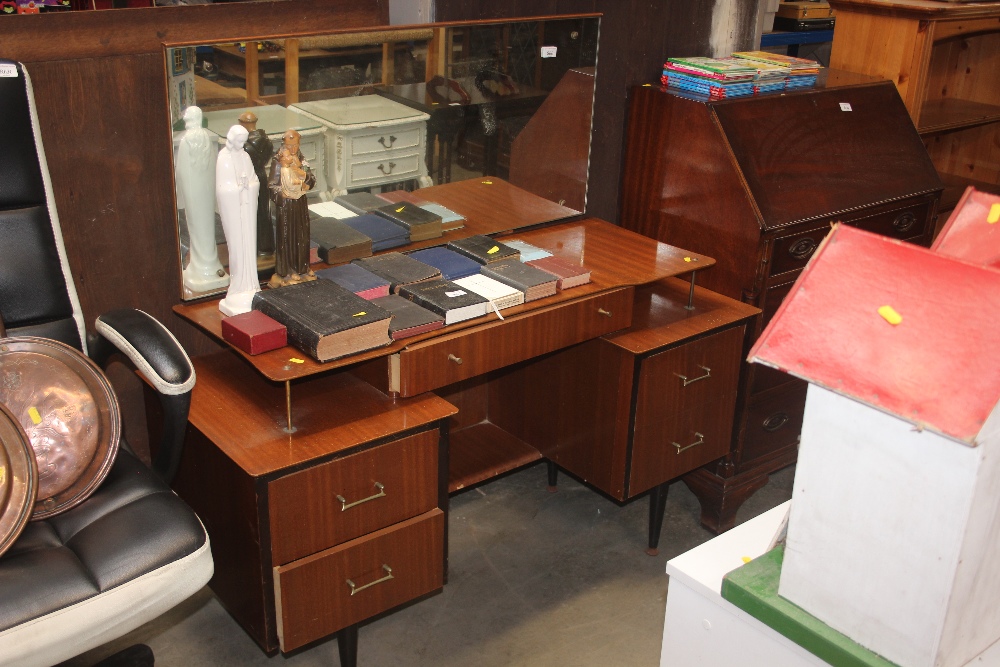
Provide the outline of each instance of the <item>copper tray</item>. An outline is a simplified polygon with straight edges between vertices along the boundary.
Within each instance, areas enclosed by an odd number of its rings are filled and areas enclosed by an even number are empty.
[[[0,404],[0,554],[4,553],[18,537],[31,516],[36,497],[37,483],[37,474],[34,453],[26,433],[10,411]]]
[[[31,520],[42,519],[67,510],[79,504],[95,490],[110,470],[116,454],[121,430],[119,407],[111,386],[96,365],[74,348],[50,339],[30,337],[0,338],[0,403],[5,404],[25,431],[34,450],[38,474],[38,490]]]

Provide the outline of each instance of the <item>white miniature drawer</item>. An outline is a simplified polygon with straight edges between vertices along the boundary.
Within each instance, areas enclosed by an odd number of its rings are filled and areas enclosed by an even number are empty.
[[[374,153],[381,153],[412,148],[420,144],[421,132],[421,126],[406,126],[385,128],[371,134],[360,135],[352,137],[352,153],[356,156]]]
[[[418,174],[420,161],[423,156],[416,154],[405,155],[364,162],[357,162],[351,165],[351,175],[350,180],[352,184],[362,183],[370,181],[398,181]]]

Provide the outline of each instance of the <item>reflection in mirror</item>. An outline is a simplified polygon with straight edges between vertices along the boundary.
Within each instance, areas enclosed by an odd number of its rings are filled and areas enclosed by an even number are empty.
[[[419,200],[419,196],[404,193],[472,178],[495,177],[566,207],[568,215],[585,209],[599,21],[595,16],[519,22],[433,25],[231,44],[167,47],[166,61],[178,196],[178,226],[183,268],[191,264],[193,223],[200,219],[179,187],[185,181],[179,149],[196,139],[185,134],[208,132],[220,148],[230,128],[244,115],[244,125],[269,140],[271,148],[251,157],[271,161],[288,129],[298,131],[301,156],[316,184],[303,195],[313,204],[360,191]],[[258,233],[258,271],[264,280],[274,268],[273,231],[275,210],[271,202]],[[186,269],[181,296],[187,300],[215,293],[221,289],[185,278],[194,272]],[[216,211],[218,255],[223,265],[228,267],[228,254]],[[191,106],[202,111],[202,128],[185,127]],[[272,173],[270,165],[262,163],[260,175]]]

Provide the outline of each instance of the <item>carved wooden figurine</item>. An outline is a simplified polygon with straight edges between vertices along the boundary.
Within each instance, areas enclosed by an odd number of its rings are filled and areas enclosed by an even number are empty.
[[[316,279],[309,262],[310,227],[307,200],[304,194],[315,185],[316,179],[299,149],[300,135],[296,130],[287,130],[283,136],[283,142],[271,166],[268,187],[275,206],[275,228],[276,236],[275,259],[275,272],[269,283],[275,287]]]
[[[248,136],[245,146],[245,150],[250,157],[256,174],[260,183],[265,183],[267,179],[267,166],[274,153],[273,145],[263,129],[256,128],[258,117],[252,112],[248,111],[239,116],[239,122],[248,132]],[[275,245],[274,238],[274,231],[270,207],[269,191],[261,186],[258,196],[257,217],[257,256],[270,256],[274,254]]]

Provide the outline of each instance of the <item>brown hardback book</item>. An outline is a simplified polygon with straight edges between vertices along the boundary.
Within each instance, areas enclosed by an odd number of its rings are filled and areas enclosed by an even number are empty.
[[[441,278],[441,271],[436,268],[397,252],[391,252],[367,258],[358,259],[353,262],[374,274],[389,281],[391,293],[398,294],[401,286]]]
[[[555,256],[551,256],[530,261],[526,264],[557,276],[557,289],[562,290],[585,284],[591,282],[591,272],[587,268]]]
[[[484,265],[512,259],[519,260],[519,251],[503,244],[487,236],[481,235],[475,235],[468,237],[448,242],[448,248],[460,253]]]
[[[328,280],[315,280],[258,292],[254,297],[252,307],[284,325],[290,343],[318,361],[324,362],[391,343],[388,331],[391,313]]]
[[[440,237],[443,233],[441,216],[426,210],[411,202],[395,202],[373,210],[370,212],[380,215],[405,228],[409,231],[410,240],[414,242]]]
[[[328,264],[339,264],[349,262],[354,259],[372,256],[372,239],[338,219],[332,218],[319,218],[311,221],[310,226],[311,239],[318,244],[318,251],[319,259]]]
[[[385,200],[369,192],[362,191],[338,196],[333,201],[358,214],[365,213],[385,205]]]
[[[552,274],[516,260],[510,260],[484,266],[481,273],[518,289],[524,292],[526,302],[553,295],[557,292],[557,278]]]
[[[409,300],[398,295],[389,295],[372,300],[372,302],[390,312],[392,316],[389,326],[389,333],[393,340],[397,340],[438,329],[444,326],[445,318],[424,308]]]

